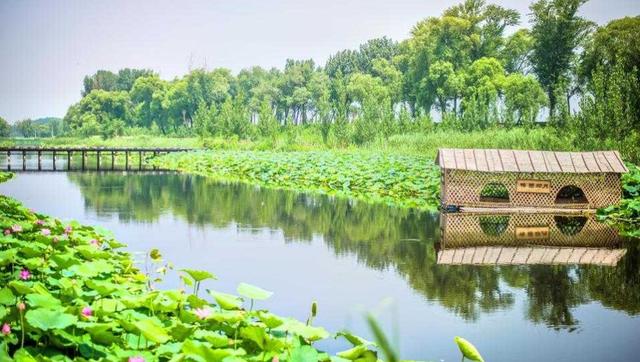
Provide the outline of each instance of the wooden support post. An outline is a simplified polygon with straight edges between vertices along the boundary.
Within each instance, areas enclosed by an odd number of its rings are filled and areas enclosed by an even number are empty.
[[[157,158],[158,153],[157,149],[156,151],[154,151],[153,155],[155,160],[156,156]],[[155,162],[153,168],[155,170],[157,169],[157,165],[156,167]]]
[[[129,168],[129,151],[125,151],[125,170],[128,170]]]
[[[26,152],[24,149],[22,152],[22,164],[23,170],[26,170]]]
[[[85,169],[86,155],[86,151],[82,150],[81,153],[82,159],[81,170],[84,171]]]
[[[7,151],[7,170],[11,171],[11,151]]]
[[[141,172],[142,168],[142,164],[143,152],[141,151],[139,151],[139,169]]]
[[[114,170],[115,160],[115,152],[113,151],[111,151],[111,170]]]
[[[56,168],[56,152],[54,149],[52,152],[52,161],[53,169],[55,172]]]
[[[37,151],[37,156],[38,170],[40,170],[42,169],[41,165],[42,151],[40,150]]]
[[[101,152],[99,151],[97,151],[96,156],[97,165],[96,170],[99,171],[100,169],[100,162]]]
[[[72,169],[72,152],[71,150],[67,150],[67,169],[70,170]]]

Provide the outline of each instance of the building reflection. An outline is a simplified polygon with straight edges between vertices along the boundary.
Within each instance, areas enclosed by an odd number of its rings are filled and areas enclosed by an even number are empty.
[[[626,249],[622,247],[623,241],[616,230],[606,224],[598,222],[593,214],[576,216],[544,214],[499,214],[495,215],[464,213],[441,214],[441,240],[437,247],[437,264],[449,265],[534,265],[538,264],[557,265],[575,264],[615,266],[626,253]]]

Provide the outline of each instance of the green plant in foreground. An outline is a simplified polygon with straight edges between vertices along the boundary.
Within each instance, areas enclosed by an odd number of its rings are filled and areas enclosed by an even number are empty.
[[[332,335],[323,328],[311,325],[317,313],[317,304],[313,302],[310,316],[306,323],[276,315],[264,309],[254,309],[255,302],[271,298],[272,292],[246,283],[239,284],[236,295],[208,290],[209,300],[198,296],[200,282],[216,278],[210,272],[182,268],[184,284],[195,287],[191,293],[180,290],[155,290],[154,283],[160,279],[137,269],[130,254],[118,250],[125,246],[116,241],[107,231],[73,222],[68,223],[33,212],[11,198],[0,196],[0,290],[0,361],[226,361],[377,361],[379,347],[391,362],[397,359],[384,339],[379,338],[381,328],[371,325],[380,346],[345,331]],[[314,342],[331,337],[346,339],[354,347],[332,356],[315,348]],[[152,250],[148,257],[155,263],[162,263],[162,258],[157,250]],[[0,179],[10,177],[0,173]]]
[[[461,352],[462,356],[462,362],[465,358],[475,362],[484,362],[484,360],[475,346],[465,339],[457,336],[453,339],[458,346]]]

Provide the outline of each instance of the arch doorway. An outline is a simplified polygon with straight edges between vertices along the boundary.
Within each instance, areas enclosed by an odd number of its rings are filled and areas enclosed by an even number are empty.
[[[508,203],[510,199],[508,190],[504,184],[496,182],[492,182],[485,185],[480,194],[480,202],[504,203]]]
[[[557,204],[587,204],[588,201],[582,189],[574,185],[569,185],[560,189],[557,194],[555,202]]]

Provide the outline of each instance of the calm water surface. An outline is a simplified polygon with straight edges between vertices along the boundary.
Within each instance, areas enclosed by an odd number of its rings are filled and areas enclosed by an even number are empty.
[[[437,263],[437,254],[447,248],[441,241],[440,218],[437,214],[422,213],[282,191],[267,190],[245,185],[216,183],[200,177],[171,174],[73,173],[27,173],[0,185],[0,192],[19,199],[33,209],[64,219],[71,219],[108,228],[134,252],[144,252],[154,248],[160,249],[165,258],[178,266],[209,270],[220,278],[205,287],[233,294],[238,283],[248,282],[276,292],[271,299],[258,304],[279,314],[306,319],[312,300],[319,303],[318,323],[333,332],[345,328],[370,338],[363,317],[364,311],[374,311],[399,348],[403,358],[454,361],[461,360],[452,337],[460,335],[474,342],[487,361],[633,361],[640,357],[640,279],[638,242],[622,241],[617,247],[626,249],[626,255],[614,266],[575,265],[530,265],[508,266],[448,265]],[[348,346],[340,341],[329,341],[318,346],[335,352]],[[177,287],[178,283],[175,273],[166,280],[166,286]]]

